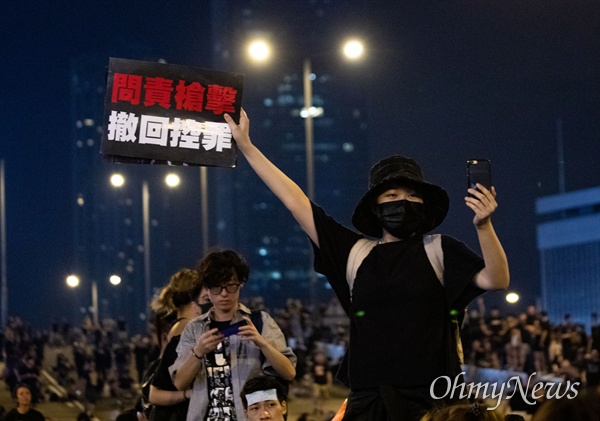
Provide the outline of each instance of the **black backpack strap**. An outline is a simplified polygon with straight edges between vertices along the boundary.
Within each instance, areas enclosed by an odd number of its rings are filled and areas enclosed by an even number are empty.
[[[251,312],[250,317],[252,323],[256,328],[258,332],[262,334],[263,324],[262,314],[261,310],[256,312]]]

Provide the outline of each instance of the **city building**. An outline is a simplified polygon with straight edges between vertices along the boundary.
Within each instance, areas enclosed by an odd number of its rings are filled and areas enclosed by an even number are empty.
[[[537,227],[537,243],[540,261],[543,306],[553,324],[561,324],[568,313],[572,322],[583,324],[590,330],[591,314],[600,312],[600,186],[539,198],[536,202],[536,212],[540,220]]]

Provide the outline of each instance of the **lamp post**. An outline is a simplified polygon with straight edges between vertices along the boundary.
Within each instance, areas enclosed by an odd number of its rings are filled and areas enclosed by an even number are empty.
[[[313,95],[312,82],[313,78],[311,58],[304,58],[303,69],[303,87],[304,107],[299,115],[304,118],[305,136],[306,158],[307,194],[308,198],[314,201],[314,130],[313,119],[322,116],[324,112],[323,108],[313,106]],[[248,54],[252,60],[259,62],[264,62],[271,56],[271,49],[269,43],[263,39],[258,39],[248,43]],[[344,56],[350,60],[356,60],[362,57],[364,53],[364,47],[362,42],[357,39],[349,39],[343,45],[342,51]]]
[[[98,288],[96,281],[91,281],[91,298],[92,306],[91,304],[92,319],[95,326],[98,326],[99,321]],[[72,274],[66,277],[66,281],[67,285],[71,288],[77,288],[80,284],[80,278],[76,275]],[[109,280],[111,284],[116,285],[120,284],[121,278],[117,275],[112,275]]]
[[[304,59],[303,72],[304,115],[300,114],[304,117],[305,135],[307,191],[307,194],[310,200],[314,200],[314,130],[313,119],[317,114],[312,104],[312,68],[310,58]],[[322,115],[322,108],[321,111],[318,115]]]
[[[143,239],[144,261],[144,283],[145,317],[146,323],[150,318],[151,283],[151,255],[150,250],[151,246],[150,239],[150,196],[148,183],[145,179],[142,183],[142,201]],[[171,173],[165,177],[165,184],[172,188],[177,187],[181,181],[177,174]],[[125,178],[120,174],[113,174],[110,179],[112,185],[118,188],[125,184]]]
[[[150,261],[151,257],[150,242],[150,218],[149,201],[150,199],[148,185],[144,179],[142,186],[142,205],[143,227],[143,239],[144,261],[144,295],[146,323],[149,321],[150,317],[150,306],[149,308],[151,293],[151,265]]]
[[[7,262],[6,253],[6,214],[5,191],[5,171],[4,160],[0,160],[0,248],[1,286],[1,301],[0,305],[2,310],[1,317],[1,326],[3,330],[6,327],[8,310],[7,308],[8,302],[7,293],[8,295],[7,280],[7,271],[6,266]]]
[[[209,244],[208,227],[208,193],[207,168],[203,166],[200,169],[200,176],[201,198],[201,226],[202,234],[201,232],[202,242],[202,252],[205,256],[207,253]]]
[[[313,119],[321,116],[325,113],[322,107],[313,107],[313,90],[312,83],[314,76],[312,72],[312,63],[310,58],[306,57],[303,63],[303,89],[304,107],[301,111],[300,116],[304,118],[306,173],[306,194],[311,201],[314,201],[315,197],[314,166],[314,128]],[[251,41],[248,47],[248,54],[254,61],[263,62],[267,60],[270,56],[271,49],[269,43],[262,39]],[[362,57],[364,50],[363,43],[357,39],[349,39],[343,45],[342,50],[345,57],[350,60],[357,60]],[[312,259],[309,252],[309,258],[310,288],[311,294],[315,294],[316,283],[317,279],[315,271],[311,267]]]

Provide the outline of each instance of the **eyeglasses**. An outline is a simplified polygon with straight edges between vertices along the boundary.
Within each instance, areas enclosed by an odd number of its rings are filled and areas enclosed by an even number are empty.
[[[209,290],[212,294],[217,295],[221,294],[223,290],[224,289],[225,289],[227,293],[233,293],[237,292],[241,285],[240,283],[236,283],[234,284],[228,284],[224,286],[220,286],[210,287]]]

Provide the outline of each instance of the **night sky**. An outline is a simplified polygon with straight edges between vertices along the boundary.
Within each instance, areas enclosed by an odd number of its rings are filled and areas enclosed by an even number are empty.
[[[531,300],[539,293],[539,267],[535,236],[535,198],[558,193],[557,122],[561,118],[563,127],[566,185],[568,191],[600,185],[600,2],[563,0],[555,1],[508,1],[372,2],[374,9],[368,9],[364,2],[346,1],[347,13],[331,19],[326,28],[316,28],[330,35],[350,28],[363,34],[369,50],[369,68],[362,70],[364,98],[368,105],[369,139],[372,145],[371,162],[393,153],[411,155],[422,163],[426,178],[446,188],[451,198],[451,210],[440,230],[476,246],[470,211],[463,205],[465,160],[486,157],[493,161],[493,176],[500,206],[493,221],[509,257],[513,286]],[[71,125],[69,59],[87,54],[102,54],[119,57],[123,46],[140,45],[140,59],[148,51],[173,63],[200,66],[212,48],[197,21],[207,19],[204,1],[161,2],[157,1],[85,1],[73,2],[8,2],[0,13],[0,32],[3,42],[0,87],[0,156],[6,163],[6,186],[9,312],[46,327],[40,308],[47,308],[50,315],[60,314],[60,302],[72,246],[71,165]],[[286,1],[273,2],[273,10],[286,7]],[[305,2],[294,1],[292,7],[301,8]],[[244,68],[223,70],[245,72]]]

